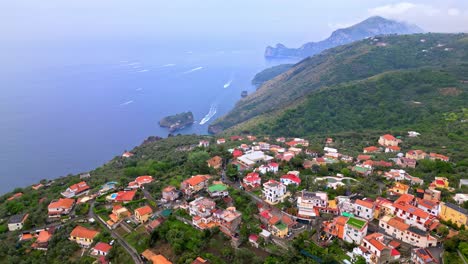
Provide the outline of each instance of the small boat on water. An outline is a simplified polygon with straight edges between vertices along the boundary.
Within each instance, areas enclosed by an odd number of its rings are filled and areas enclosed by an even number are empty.
[[[241,93],[241,97],[244,98],[248,96],[248,92],[246,91],[242,91]]]
[[[211,105],[209,112],[205,115],[205,117],[201,120],[199,124],[202,125],[209,121],[216,113],[217,112],[217,108],[216,105]]]

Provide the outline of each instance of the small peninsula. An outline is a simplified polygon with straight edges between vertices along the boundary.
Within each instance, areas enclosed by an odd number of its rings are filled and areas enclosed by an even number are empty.
[[[174,132],[178,130],[182,129],[194,123],[194,120],[193,113],[190,111],[186,112],[164,117],[159,122],[159,126],[169,128],[169,132]]]

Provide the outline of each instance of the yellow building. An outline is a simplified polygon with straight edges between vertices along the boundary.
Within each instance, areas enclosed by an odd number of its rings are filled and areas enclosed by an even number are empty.
[[[99,233],[98,231],[93,230],[80,226],[76,226],[70,234],[70,240],[74,241],[83,247],[88,247],[92,244],[94,239]]]
[[[453,204],[449,203],[441,203],[440,208],[439,216],[441,220],[447,221],[451,220],[451,222],[455,224],[460,227],[460,226],[465,225],[465,227],[468,227],[468,210],[465,209]]]
[[[410,186],[407,185],[399,182],[395,182],[394,186],[390,189],[389,190],[392,195],[398,195],[407,194],[410,187]]]
[[[281,238],[283,238],[287,236],[288,232],[288,226],[285,224],[281,222],[271,226],[271,228],[272,234]]]
[[[147,222],[151,216],[153,212],[150,206],[145,206],[143,207],[142,207],[135,209],[135,218],[136,218],[138,222],[143,223]]]
[[[435,177],[435,179],[430,185],[431,188],[441,188],[448,189],[449,185],[449,182],[447,178],[443,177]]]

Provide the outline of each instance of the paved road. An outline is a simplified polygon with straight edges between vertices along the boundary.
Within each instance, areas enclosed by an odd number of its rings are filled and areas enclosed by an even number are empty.
[[[119,242],[130,255],[133,259],[135,263],[142,264],[144,263],[140,257],[140,256],[136,250],[129,244],[117,233],[113,230],[107,227],[106,223],[101,220],[94,212],[93,207],[94,209],[94,201],[92,201],[88,215],[89,218],[93,218],[98,221],[102,223],[105,228],[111,233],[112,237],[116,238]]]

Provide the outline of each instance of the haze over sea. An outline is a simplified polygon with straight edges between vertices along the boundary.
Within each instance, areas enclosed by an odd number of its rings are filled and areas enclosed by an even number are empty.
[[[263,57],[264,45],[251,46],[230,40],[188,43],[180,40],[128,39],[112,39],[87,41],[82,43],[73,42],[59,45],[50,44],[45,47],[11,48],[7,58],[8,64],[3,67],[0,76],[0,87],[2,87],[0,113],[0,144],[2,148],[0,155],[0,194],[10,191],[17,187],[24,187],[45,178],[49,179],[69,174],[88,171],[141,143],[147,136],[154,135],[166,137],[168,130],[159,127],[158,122],[162,117],[184,111],[192,111],[196,120],[194,125],[176,133],[189,134],[206,134],[208,125],[233,107],[243,89],[252,92],[256,89],[250,83],[255,73],[279,62],[265,61]],[[198,124],[214,104],[218,111],[204,126]]]

